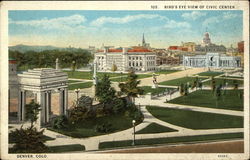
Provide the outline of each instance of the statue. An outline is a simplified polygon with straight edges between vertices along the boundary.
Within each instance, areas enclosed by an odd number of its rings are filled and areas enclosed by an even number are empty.
[[[152,88],[158,88],[157,79],[156,80],[156,76],[153,72],[153,84]]]

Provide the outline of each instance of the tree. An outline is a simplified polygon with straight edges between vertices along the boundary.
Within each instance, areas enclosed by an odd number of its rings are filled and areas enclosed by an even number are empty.
[[[216,88],[216,82],[213,76],[211,78],[211,88],[213,94]]]
[[[198,81],[199,81],[197,76],[193,82],[192,88],[193,90],[196,86],[196,91],[197,89]]]
[[[107,104],[107,103],[112,101],[115,96],[115,92],[116,93],[114,88],[112,87],[111,86],[111,82],[108,75],[104,74],[104,75],[101,80],[97,83],[96,90],[96,96],[100,102],[100,103]]]
[[[237,90],[238,88],[238,84],[236,80],[233,80],[234,90]]]
[[[48,147],[44,145],[45,140],[43,134],[44,130],[39,131],[33,126],[31,126],[25,129],[22,128],[22,125],[21,128],[10,132],[10,137],[12,137],[14,143],[15,143],[12,149],[14,153],[41,153],[48,152]]]
[[[113,64],[111,70],[113,72],[117,71],[117,68],[116,64]]]
[[[218,107],[218,100],[220,99],[221,95],[221,85],[219,86],[217,86],[215,91],[216,103],[216,107]]]
[[[190,85],[186,84],[184,86],[184,95],[187,96],[189,92],[189,86]]]
[[[181,96],[182,95],[183,96],[185,92],[184,88],[184,84],[181,83],[179,90]]]
[[[133,70],[130,70],[127,77],[127,81],[123,83],[120,83],[119,86],[121,90],[122,93],[126,94],[130,101],[130,102],[134,103],[134,98],[138,96],[139,94],[143,94],[143,92],[144,92],[142,88],[138,87],[139,83],[140,85],[140,80],[137,80],[137,76],[134,72]]]
[[[198,88],[199,86],[200,90],[202,90],[203,82],[202,84],[201,79],[198,83]]]
[[[25,119],[26,117],[26,119],[31,121],[31,126],[33,126],[33,123],[37,121],[39,112],[41,111],[41,107],[40,109],[41,106],[34,101],[34,99],[32,99],[30,103],[25,105],[26,111]]]

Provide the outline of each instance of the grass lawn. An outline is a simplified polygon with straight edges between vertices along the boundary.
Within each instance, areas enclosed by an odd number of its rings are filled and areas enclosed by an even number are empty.
[[[190,136],[176,137],[162,138],[148,139],[144,139],[136,140],[135,142],[136,146],[143,145],[162,144],[170,144],[188,142],[209,141],[212,140],[219,140],[234,139],[243,138],[243,133],[241,132],[239,133],[234,133],[216,134],[208,135]],[[123,147],[128,147],[132,145],[132,140],[125,140],[127,141],[122,141],[106,142],[102,142],[99,144],[99,148],[102,149],[112,148]]]
[[[141,130],[136,132],[136,134],[145,134],[156,133],[169,132],[173,132],[178,130],[174,130],[174,129],[163,126],[156,123],[152,123],[145,128]]]
[[[197,74],[200,76],[217,76],[222,74],[225,72],[220,72],[206,71],[208,72],[204,72]]]
[[[151,93],[153,95],[159,94],[164,92],[167,90],[165,89],[172,90],[175,88],[167,88],[163,87],[153,88],[150,86],[143,86],[141,87],[144,91],[144,95],[148,93]]]
[[[226,75],[220,77],[231,78],[240,79],[244,79],[244,77],[231,76],[224,76]]]
[[[72,144],[74,145],[70,145],[54,146],[50,146],[49,148],[49,152],[52,153],[60,153],[64,152],[79,151],[83,151],[85,150],[85,146],[78,144]]]
[[[216,107],[216,97],[212,94],[211,90],[198,90],[196,91],[191,93],[186,96],[182,96],[169,101],[169,103],[181,104],[194,106],[203,107],[215,108],[222,109],[228,109],[232,110],[243,111],[243,103],[244,101],[242,97],[240,100],[239,95],[241,93],[243,93],[243,90],[225,90],[225,95],[222,95],[218,101]]]
[[[242,128],[243,126],[243,117],[237,116],[225,115],[221,114],[217,114],[187,110],[176,109],[170,108],[165,108],[153,106],[146,106],[147,110],[155,117],[163,121],[179,126],[192,129],[209,129],[230,128]]]
[[[89,88],[92,87],[93,83],[91,82],[82,82],[84,83],[73,84],[69,84],[69,90],[72,90],[80,88],[81,89],[85,88]]]
[[[180,71],[182,70],[159,70],[161,71],[156,71],[155,74],[168,74]]]
[[[92,80],[93,78],[93,72],[76,71],[72,74],[72,72],[70,71],[63,71],[67,73],[68,73],[68,77],[71,78],[81,79],[85,79]],[[123,74],[117,73],[109,73],[101,72],[97,72],[97,75],[99,79],[103,77],[104,74],[106,74],[110,77],[115,77],[123,75],[128,75],[124,73]]]
[[[72,80],[68,80],[68,84],[69,83],[81,82],[82,81]]]
[[[175,79],[167,81],[165,81],[158,84],[163,85],[176,86],[180,86],[182,84],[186,84],[188,81],[192,86],[194,79],[195,81],[196,77],[184,77],[182,78]],[[207,78],[199,78],[200,81],[200,79],[203,80]]]
[[[134,119],[128,116],[124,116],[124,114],[120,114],[122,115],[115,115],[103,117],[99,117],[95,119],[89,120],[87,122],[87,120],[79,124],[75,124],[74,126],[69,126],[69,128],[62,130],[55,129],[49,128],[49,129],[60,133],[66,135],[77,138],[82,138],[96,136],[105,134],[109,134],[107,133],[103,133],[97,132],[96,133],[95,128],[98,123],[100,125],[104,123],[108,123],[112,124],[111,129],[109,133],[113,133],[115,132],[124,130],[132,127],[132,120]]]
[[[126,77],[112,78],[111,81],[118,82],[122,82],[126,81],[127,77],[125,76]],[[138,77],[136,78],[141,79],[151,77],[153,76],[149,74],[137,74]]]
[[[243,85],[243,82],[245,81],[241,80],[237,80],[229,79],[225,79],[225,82],[229,83],[228,84],[228,86],[233,86],[234,85],[234,81],[236,81],[236,83],[240,84],[238,85]],[[224,79],[222,78],[215,78],[215,82],[217,86],[218,85],[222,84],[223,86],[224,82]],[[207,85],[211,85],[211,80],[207,81],[202,84]]]

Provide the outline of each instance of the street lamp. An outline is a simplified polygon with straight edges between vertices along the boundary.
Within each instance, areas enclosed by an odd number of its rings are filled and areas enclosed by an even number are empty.
[[[133,126],[133,140],[132,144],[134,147],[135,143],[135,122],[137,121],[133,120],[132,122]]]
[[[80,88],[74,90],[77,95],[77,98],[76,101],[78,105],[78,100],[79,96]]]

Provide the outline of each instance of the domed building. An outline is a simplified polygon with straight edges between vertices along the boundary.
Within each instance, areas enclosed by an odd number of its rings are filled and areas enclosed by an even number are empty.
[[[202,41],[202,43],[205,47],[206,46],[211,44],[210,36],[209,38],[209,34],[207,31],[204,35],[204,37]]]
[[[202,54],[202,53],[204,54],[208,52],[212,52],[221,53],[225,54],[226,52],[226,47],[222,45],[217,45],[212,43],[210,37],[209,33],[207,31],[206,33],[205,31],[204,36],[202,40],[202,43],[198,45],[195,46],[195,51],[198,53]]]

